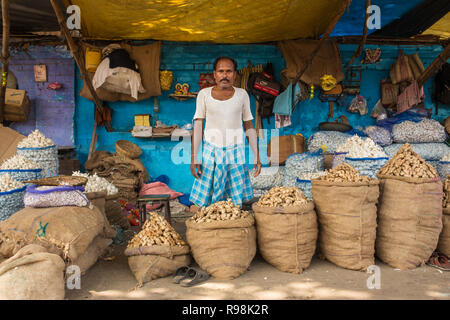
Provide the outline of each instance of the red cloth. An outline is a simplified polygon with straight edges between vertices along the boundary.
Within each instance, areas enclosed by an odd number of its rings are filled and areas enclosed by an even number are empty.
[[[170,194],[170,198],[171,200],[183,195],[183,193],[177,192],[171,189],[165,184],[161,182],[157,181],[159,182],[155,182],[143,185],[139,193],[139,196],[145,195],[158,194]],[[148,211],[156,209],[162,206],[162,204],[155,204],[151,205],[149,203],[146,207]]]

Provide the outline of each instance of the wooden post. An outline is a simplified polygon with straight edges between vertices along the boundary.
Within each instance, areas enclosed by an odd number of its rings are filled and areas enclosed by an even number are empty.
[[[50,0],[58,20],[61,30],[65,37],[67,41],[70,50],[88,88],[92,96],[97,110],[103,115],[103,107],[94,89],[91,81],[85,68],[84,60],[80,58],[77,51],[77,47],[66,25],[65,17],[59,5],[57,0]],[[105,126],[108,131],[113,131],[110,123],[106,123]]]
[[[351,65],[356,57],[360,55],[361,53],[367,38],[368,28],[367,23],[369,16],[367,12],[368,7],[371,5],[371,1],[370,0],[366,0],[365,7],[365,17],[363,31],[363,36],[360,43],[355,51],[353,55],[349,61],[346,65],[347,66]]]
[[[417,80],[418,84],[418,87],[421,88],[427,80],[433,76],[442,66],[450,56],[450,44],[447,44],[446,46],[439,56],[435,58],[425,71],[421,74]]]
[[[9,8],[9,4],[8,0],[1,0],[2,12],[2,22],[3,26],[2,43],[2,51],[1,55],[2,69],[2,81],[0,91],[0,124],[2,124],[4,120],[4,115],[5,95],[6,91],[9,62],[10,55],[9,54],[9,31],[10,25]]]
[[[293,83],[297,83],[300,79],[301,77],[311,64],[314,58],[320,49],[325,40],[328,39],[335,26],[341,17],[345,10],[350,4],[352,0],[346,0],[343,4],[342,6],[335,17],[327,28],[325,32],[320,39],[320,40],[316,47],[310,56],[307,62],[300,71],[297,75]]]

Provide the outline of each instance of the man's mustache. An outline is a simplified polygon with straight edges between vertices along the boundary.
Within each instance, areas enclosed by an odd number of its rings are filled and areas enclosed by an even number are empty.
[[[223,79],[221,80],[220,81],[220,82],[224,81],[229,82],[229,80],[227,79]]]

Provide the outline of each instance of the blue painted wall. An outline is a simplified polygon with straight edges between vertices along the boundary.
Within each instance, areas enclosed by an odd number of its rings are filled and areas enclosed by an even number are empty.
[[[74,146],[73,129],[73,119],[75,104],[74,93],[74,61],[69,50],[64,46],[30,46],[24,50],[14,49],[10,50],[11,58],[9,67],[17,78],[18,84],[18,88],[26,91],[30,101],[30,113],[27,121],[14,123],[10,126],[24,135],[27,135],[34,130],[37,129],[53,140],[59,146]],[[47,82],[36,83],[34,79],[34,65],[41,64],[46,65],[47,71]],[[62,84],[61,90],[54,90],[48,89],[48,84],[57,81]]]
[[[277,47],[269,45],[221,45],[195,44],[164,42],[162,49],[161,69],[167,69],[173,71],[175,79],[170,91],[159,97],[160,111],[156,117],[166,124],[176,124],[180,126],[191,122],[195,109],[195,99],[179,102],[168,97],[176,82],[189,83],[192,91],[199,91],[198,81],[200,73],[212,70],[212,63],[218,55],[228,55],[237,59],[239,69],[247,64],[249,60],[255,65],[261,63],[272,62],[277,76],[285,66],[285,61]],[[169,186],[177,191],[189,193],[193,182],[189,169],[190,153],[190,141],[172,141],[168,139],[159,140],[132,138],[130,131],[134,123],[134,114],[149,113],[155,116],[153,109],[153,98],[135,103],[119,102],[109,104],[113,111],[113,119],[112,124],[116,132],[109,133],[103,128],[97,128],[98,135],[97,150],[106,150],[114,152],[115,140],[126,139],[139,145],[143,150],[142,160],[153,178],[165,173],[170,179]],[[82,164],[86,161],[92,132],[94,107],[93,102],[80,97],[78,93],[82,85],[82,81],[77,69],[75,88],[75,96],[74,133],[75,141]],[[280,135],[300,133],[307,137],[318,130],[318,124],[328,119],[328,103],[322,103],[317,97],[317,91],[315,98],[310,101],[300,102],[292,116],[293,126],[279,130]],[[389,66],[396,60],[399,46],[382,46],[382,61],[372,65],[363,66],[361,94],[366,97],[370,113],[380,96],[380,80],[388,76]],[[418,53],[426,68],[443,49],[439,46],[401,46],[406,54]],[[375,124],[369,114],[362,116],[346,112],[345,107],[335,106],[335,116],[346,115],[354,128]],[[356,45],[340,45],[341,57],[344,64],[348,61],[356,48]],[[434,82],[430,80],[425,84],[426,107],[435,109],[430,99]],[[444,106],[440,108],[438,117],[433,114],[434,119],[441,120],[450,115],[449,109]],[[260,148],[263,155],[267,154],[268,138],[260,142]],[[274,119],[269,124],[264,120],[264,129],[274,129]],[[254,115],[255,103],[251,97],[252,111]],[[267,156],[262,156],[263,164],[267,164]],[[373,44],[365,48],[376,48]],[[251,153],[247,149],[248,154],[251,160]]]

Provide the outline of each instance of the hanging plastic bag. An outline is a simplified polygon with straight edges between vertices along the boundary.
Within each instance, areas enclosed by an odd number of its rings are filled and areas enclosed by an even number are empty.
[[[366,99],[362,96],[361,95],[357,95],[351,102],[348,108],[347,109],[348,112],[355,113],[359,112],[361,114],[359,115],[364,115],[368,113],[367,103]]]

